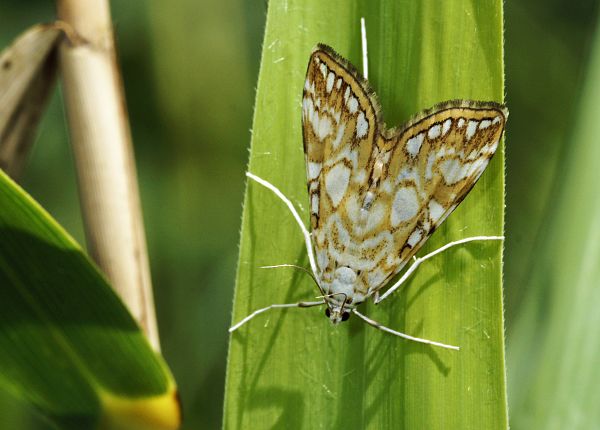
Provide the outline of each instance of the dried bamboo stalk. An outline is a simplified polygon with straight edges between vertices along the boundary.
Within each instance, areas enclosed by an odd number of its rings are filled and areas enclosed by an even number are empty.
[[[159,343],[148,260],[130,132],[119,70],[116,57],[108,0],[57,0],[58,16],[73,32],[60,45],[60,66],[63,78],[64,95],[79,185],[79,191],[86,232],[89,253],[106,275],[144,331],[155,349],[159,350]]]

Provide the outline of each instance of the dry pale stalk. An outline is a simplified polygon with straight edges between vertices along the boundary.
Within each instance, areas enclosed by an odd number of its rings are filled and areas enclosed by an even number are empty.
[[[12,177],[17,178],[22,171],[35,136],[38,123],[44,110],[51,91],[54,86],[56,62],[54,52],[61,31],[53,26],[45,25],[35,25],[17,38],[12,45],[3,50],[0,56],[0,168]]]
[[[149,268],[130,132],[114,45],[114,41],[108,0],[57,0],[59,19],[70,29],[60,48],[60,66],[63,78],[64,95],[79,183],[79,191],[86,231],[89,252],[108,278],[145,332],[153,346],[158,350],[159,346]]]

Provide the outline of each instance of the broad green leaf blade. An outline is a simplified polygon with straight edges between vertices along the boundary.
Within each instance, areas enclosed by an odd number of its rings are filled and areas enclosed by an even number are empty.
[[[597,31],[574,128],[560,161],[556,182],[540,238],[535,245],[529,280],[521,286],[526,292],[518,317],[512,325],[508,353],[511,370],[509,379],[511,390],[512,429],[585,429],[598,428],[600,413],[598,406],[600,400],[599,371],[600,341],[598,330],[600,323],[600,222],[599,173],[600,147],[598,143],[600,106],[600,32]]]
[[[79,247],[46,212],[0,171],[0,369],[0,388],[31,403],[43,414],[62,428],[151,429],[177,428],[179,420],[179,410],[174,382],[164,362],[153,352],[145,338],[123,305]]]
[[[229,354],[224,423],[226,429],[293,427],[304,428],[406,428],[507,429],[504,365],[501,281],[501,243],[486,241],[452,249],[419,268],[407,287],[379,306],[365,305],[362,311],[386,325],[409,334],[461,346],[459,353],[408,342],[373,329],[354,318],[338,327],[332,327],[323,314],[323,308],[274,310],[258,317],[232,334]],[[369,77],[381,101],[389,125],[399,124],[418,111],[446,99],[503,100],[502,2],[498,1],[403,1],[359,2],[355,1],[295,2],[272,0],[269,7],[257,95],[249,170],[275,184],[296,204],[308,223],[306,183],[301,131],[301,96],[308,57],[318,41],[328,44],[360,68],[360,15],[366,16],[370,58]],[[285,269],[261,270],[260,266],[287,263],[308,265],[301,234],[287,208],[269,191],[251,182],[246,191],[233,322],[266,305],[314,299],[319,293],[305,273]],[[466,236],[501,234],[503,226],[503,150],[498,153],[471,194],[428,243],[421,254]]]

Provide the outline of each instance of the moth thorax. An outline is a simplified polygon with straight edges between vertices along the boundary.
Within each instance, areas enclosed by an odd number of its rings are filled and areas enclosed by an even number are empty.
[[[352,301],[354,294],[354,289],[357,278],[356,272],[347,266],[337,267],[334,273],[334,279],[330,286],[330,290],[329,292],[337,302],[345,302]]]

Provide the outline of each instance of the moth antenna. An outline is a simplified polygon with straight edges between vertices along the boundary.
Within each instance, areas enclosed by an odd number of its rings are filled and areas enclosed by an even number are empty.
[[[344,302],[344,305],[348,298],[346,293],[339,292],[335,293],[332,293],[320,296],[314,297],[317,298],[325,298],[332,297],[338,295],[343,295],[344,297],[344,299],[343,304]]]
[[[461,349],[457,346],[450,345],[421,338],[414,337],[398,331],[389,328],[383,325],[376,321],[371,319],[357,311],[356,309],[352,309],[352,312],[368,324],[378,329],[396,336],[409,340],[421,343],[453,350],[457,350]]]
[[[279,265],[275,265],[261,266],[258,268],[264,269],[285,268],[294,268],[302,271],[309,275],[314,282],[320,290],[322,290],[321,289],[317,280],[313,273],[304,267],[292,264],[281,264]]]

